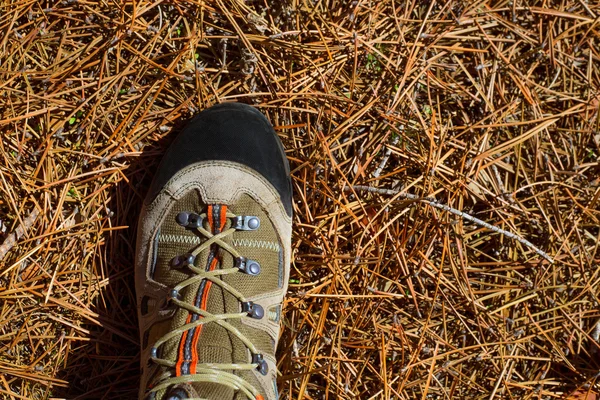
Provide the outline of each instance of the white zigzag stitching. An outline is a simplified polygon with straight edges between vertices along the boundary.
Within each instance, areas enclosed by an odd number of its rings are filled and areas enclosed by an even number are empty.
[[[175,235],[169,234],[159,235],[159,243],[172,243],[191,244],[189,245],[196,244],[200,244],[202,241],[202,239],[197,237],[191,236]]]
[[[275,252],[279,252],[280,248],[278,243],[270,241],[257,240],[249,239],[232,239],[232,245],[238,247],[250,247],[267,249]]]
[[[278,243],[270,241],[257,240],[251,239],[232,239],[232,245],[236,247],[247,247],[260,248],[276,252],[280,252],[280,247]],[[203,239],[196,237],[192,236],[188,236],[167,234],[159,235],[159,243],[177,243],[193,245],[202,243]]]

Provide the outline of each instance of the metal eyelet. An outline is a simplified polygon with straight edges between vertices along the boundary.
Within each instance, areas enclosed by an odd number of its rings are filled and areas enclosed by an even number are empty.
[[[245,231],[252,231],[257,230],[260,226],[260,219],[255,216],[237,216],[231,218],[232,223],[231,227],[235,228],[236,230]]]
[[[260,373],[264,376],[268,374],[268,366],[262,354],[258,353],[259,354],[252,354],[252,359],[251,363],[254,364],[258,364],[257,369]]]
[[[194,255],[190,254],[187,254],[183,255],[177,256],[172,259],[170,263],[172,267],[179,269],[190,265],[194,265],[195,257]]]
[[[235,260],[235,267],[241,271],[249,275],[255,276],[260,274],[261,270],[260,264],[256,260],[248,259],[245,257],[240,257]]]
[[[167,297],[167,301],[170,301],[174,299],[178,299],[179,297],[179,291],[175,289],[172,289],[169,293]]]
[[[242,308],[242,312],[244,312],[248,314],[248,316],[254,319],[262,319],[264,316],[264,311],[263,307],[258,304],[249,301],[247,302],[242,302],[241,304]]]
[[[187,212],[184,211],[177,214],[176,219],[177,223],[182,226],[188,228],[198,228],[202,226],[203,222],[203,217],[195,213]]]

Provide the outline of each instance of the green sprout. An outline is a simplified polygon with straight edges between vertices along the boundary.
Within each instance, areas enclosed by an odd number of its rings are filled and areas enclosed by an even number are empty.
[[[370,54],[367,54],[367,68],[368,68],[377,72],[381,72],[381,66],[378,58],[376,54],[372,53],[368,53]]]

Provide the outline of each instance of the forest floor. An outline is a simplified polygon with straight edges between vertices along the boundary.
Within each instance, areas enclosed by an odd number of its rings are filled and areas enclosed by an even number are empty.
[[[219,102],[236,101],[254,105],[269,118],[283,142],[291,164],[294,193],[293,264],[279,348],[279,386],[283,399],[513,399],[596,398],[600,385],[600,3],[580,0],[508,1],[283,0],[105,1],[68,0],[64,1],[4,1],[0,5],[0,398],[23,399],[72,398],[135,398],[139,377],[139,353],[133,273],[136,222],[140,205],[161,155],[183,124],[201,110]]]

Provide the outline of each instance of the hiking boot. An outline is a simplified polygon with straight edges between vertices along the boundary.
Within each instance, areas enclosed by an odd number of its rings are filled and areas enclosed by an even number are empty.
[[[292,210],[289,166],[280,141],[266,118],[257,110],[247,105],[230,103],[215,106],[200,113],[177,137],[165,155],[152,184],[139,218],[136,258],[136,287],[140,328],[142,376],[139,399],[171,400],[194,399],[277,399],[275,352],[279,335],[282,303],[289,277],[291,221]]]

